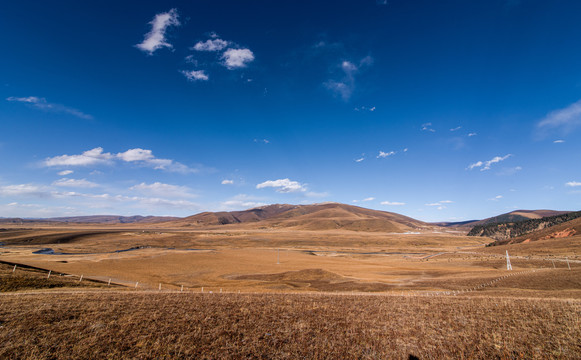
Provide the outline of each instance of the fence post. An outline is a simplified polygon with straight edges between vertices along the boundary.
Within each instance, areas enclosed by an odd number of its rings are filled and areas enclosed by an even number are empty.
[[[83,277],[83,275],[81,275],[79,281],[80,283],[82,281]]]
[[[49,270],[49,272],[47,276],[47,279],[49,279],[51,274],[51,270]]]
[[[15,273],[15,271],[17,267],[17,266],[15,263],[12,273]]]
[[[110,286],[111,282],[111,277],[108,282],[108,286]]]

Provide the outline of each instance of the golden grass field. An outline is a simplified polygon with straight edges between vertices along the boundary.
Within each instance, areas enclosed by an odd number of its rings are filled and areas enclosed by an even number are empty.
[[[245,228],[201,229],[78,225],[65,227],[38,226],[27,229],[5,227],[0,233],[0,271],[7,290],[0,287],[0,357],[31,358],[61,357],[65,358],[174,357],[197,358],[405,358],[410,355],[426,358],[581,358],[581,321],[581,235],[502,246],[484,247],[492,240],[433,229],[407,234],[337,230],[319,231]],[[514,271],[506,271],[505,250],[509,250]],[[61,255],[33,253],[46,247]],[[9,264],[29,265],[40,269],[15,268]],[[46,280],[46,270],[54,274]]]

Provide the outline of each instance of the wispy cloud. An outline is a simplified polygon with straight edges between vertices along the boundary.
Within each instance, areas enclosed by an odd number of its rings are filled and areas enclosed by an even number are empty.
[[[53,186],[65,187],[84,188],[92,188],[99,187],[99,184],[83,179],[62,178],[52,183]]]
[[[363,156],[359,158],[354,160],[355,162],[359,163],[365,160],[365,156],[364,158]]]
[[[58,175],[62,176],[66,176],[71,174],[75,171],[69,170],[65,170],[58,172]]]
[[[375,106],[370,107],[364,106],[359,106],[361,107],[355,107],[354,110],[355,111],[359,112],[364,111],[373,112],[377,109],[376,108]]]
[[[184,70],[181,70],[180,73],[181,73],[190,81],[205,81],[209,80],[209,77],[204,70],[192,70],[188,71]]]
[[[566,141],[564,140],[561,139],[553,141],[553,143],[560,144],[558,143],[563,143]]]
[[[69,114],[82,119],[89,120],[93,119],[93,117],[78,110],[70,107],[59,104],[49,102],[44,98],[37,97],[33,96],[27,97],[10,97],[6,98],[6,101],[23,103],[33,107],[44,111]]]
[[[360,71],[372,65],[375,60],[370,56],[366,56],[357,63],[359,64],[346,60],[342,61],[339,67],[341,75],[336,78],[326,81],[323,85],[335,95],[340,96],[345,101],[349,100],[355,88],[355,77]],[[375,111],[375,106],[374,108],[369,111]]]
[[[305,185],[300,183],[296,181],[292,181],[286,177],[285,179],[271,180],[266,181],[257,185],[256,184],[256,189],[269,188],[274,188],[277,192],[281,193],[304,192],[307,190]]]
[[[488,170],[490,169],[492,164],[498,163],[507,159],[513,155],[511,154],[507,154],[507,155],[500,157],[502,156],[497,156],[490,160],[483,162],[484,161],[479,161],[475,163],[471,164],[467,167],[467,170],[471,170],[475,168],[478,168],[483,167],[479,170],[483,171]]]
[[[537,129],[540,133],[540,135],[544,135],[551,130],[556,130],[564,134],[566,134],[581,126],[581,100],[580,100],[562,109],[559,109],[551,112],[537,124]]]
[[[380,203],[381,205],[396,206],[402,206],[407,204],[403,202],[394,202],[388,201],[384,201]]]
[[[436,207],[438,211],[439,210],[442,210],[448,208],[443,204],[450,204],[454,202],[450,200],[443,200],[433,203],[426,203],[425,206]]]
[[[244,194],[238,194],[232,198],[221,203],[220,210],[237,210],[253,208],[268,205],[262,201],[264,199]]]
[[[234,184],[234,181],[233,180],[225,179],[226,180],[222,180],[221,184],[224,185],[230,185]]]
[[[367,197],[367,198],[360,200],[353,200],[354,203],[363,202],[367,202],[375,200],[375,197]]]
[[[432,128],[432,124],[433,123],[429,122],[421,125],[421,131],[435,132],[436,131]]]
[[[130,190],[137,191],[148,195],[152,195],[160,197],[169,198],[194,198],[198,196],[192,193],[190,188],[183,186],[162,183],[160,182],[155,182],[150,184],[145,183],[141,183],[137,185],[130,187]]]
[[[496,196],[487,200],[491,201],[498,201],[504,197],[502,195],[498,195]]]
[[[469,137],[475,136],[478,134],[474,132],[472,132],[467,135]]]
[[[171,172],[183,172],[181,173],[197,172],[197,169],[192,169],[183,164],[167,159],[156,158],[150,150],[138,148],[128,150],[117,154],[105,153],[102,147],[98,147],[84,152],[78,155],[62,155],[48,158],[44,160],[43,165],[47,167],[66,166],[87,166],[94,165],[111,164],[117,161],[130,163],[134,163],[139,165],[151,167],[158,170],[163,170]]]
[[[565,186],[570,187],[577,187],[581,186],[581,182],[574,181],[570,181],[565,184]]]
[[[145,35],[142,43],[136,45],[137,48],[151,55],[157,50],[164,47],[172,48],[172,45],[167,42],[165,34],[169,26],[179,26],[178,14],[176,9],[172,9],[168,12],[162,13],[155,15],[154,19],[150,22],[151,26],[151,30]]]
[[[394,151],[387,152],[379,151],[379,155],[378,153],[377,158],[384,158],[395,155],[397,153]]]
[[[46,187],[32,184],[16,184],[14,185],[10,185],[0,186],[0,196],[17,196],[47,198],[45,197],[50,197],[50,193]]]
[[[463,126],[457,126],[459,127],[451,128],[450,131],[452,132],[460,130],[462,127]]]

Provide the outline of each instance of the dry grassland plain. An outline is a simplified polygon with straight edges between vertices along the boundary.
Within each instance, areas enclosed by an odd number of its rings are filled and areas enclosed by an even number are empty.
[[[0,313],[0,357],[28,358],[129,357],[151,358],[170,357],[201,358],[406,358],[411,355],[424,358],[580,358],[581,268],[581,237],[560,238],[506,246],[484,247],[492,240],[436,230],[404,234],[336,230],[308,231],[236,228],[195,230],[122,226],[53,228],[5,228],[0,235],[3,282],[20,277],[9,290],[2,289]],[[52,279],[46,279],[44,270],[13,268],[14,263],[53,271]],[[506,270],[505,250],[511,254],[512,272]],[[32,277],[34,285],[22,286]]]

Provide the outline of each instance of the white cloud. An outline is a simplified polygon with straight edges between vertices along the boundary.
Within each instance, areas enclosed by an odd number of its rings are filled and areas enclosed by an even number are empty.
[[[387,152],[379,151],[379,152],[377,158],[384,158],[395,155],[397,153],[394,151]]]
[[[478,162],[471,164],[468,166],[468,169],[471,170],[476,167],[479,167],[483,165],[483,162],[482,161],[478,161]]]
[[[463,126],[459,126],[455,128],[451,128],[450,131],[453,132],[461,129],[462,127]]]
[[[213,52],[220,51],[229,46],[230,42],[217,38],[213,38],[215,39],[208,39],[207,41],[203,42],[199,42],[194,45],[191,49],[192,50]]]
[[[277,192],[282,193],[301,192],[305,192],[306,188],[304,184],[300,184],[299,182],[295,181],[291,181],[290,179],[286,178],[287,179],[269,180],[264,182],[257,185],[256,184],[256,188],[259,189],[270,187],[275,188]]]
[[[421,125],[421,131],[435,132],[435,130],[431,128],[432,124],[430,121],[429,123],[425,123]]]
[[[556,110],[551,112],[537,124],[537,130],[556,129],[560,130],[564,133],[569,133],[577,127],[581,126],[581,100],[580,100],[562,109]]]
[[[79,155],[64,155],[47,158],[43,163],[46,167],[59,166],[85,166],[103,164],[111,164],[116,160],[127,162],[137,163],[144,166],[148,166],[158,170],[163,170],[173,172],[182,172],[182,173],[197,172],[198,171],[187,166],[169,159],[164,159],[156,158],[150,150],[138,148],[132,149],[116,154],[104,153],[102,147],[98,147],[93,149],[86,151]]]
[[[235,181],[226,179],[222,181],[221,184],[224,185],[231,185],[235,183],[233,182]]]
[[[64,155],[48,158],[44,161],[44,165],[48,167],[55,166],[84,166],[107,163],[111,161],[115,157],[109,153],[104,153],[102,147],[98,147],[93,149],[86,151],[79,155]]]
[[[146,34],[142,43],[136,45],[137,48],[150,54],[163,47],[172,48],[172,45],[166,42],[165,32],[169,26],[179,26],[178,14],[176,9],[172,9],[168,12],[162,13],[155,15],[154,19],[150,23],[152,27],[150,31]]]
[[[478,134],[474,132],[470,133],[469,132],[468,137],[476,136]]]
[[[343,60],[339,67],[342,73],[340,79],[331,79],[323,83],[324,86],[333,93],[340,96],[345,101],[349,100],[355,88],[355,75],[359,73],[361,69],[371,66],[375,60],[371,56],[367,56],[360,60],[358,66],[351,61]],[[369,111],[374,111],[375,107],[369,109]]]
[[[142,183],[131,187],[130,190],[137,191],[148,195],[152,195],[164,197],[177,198],[193,198],[198,196],[191,193],[191,189],[185,186],[172,185],[159,182],[155,182],[150,184]]]
[[[450,200],[443,200],[433,203],[426,203],[425,206],[437,207],[438,210],[442,210],[447,208],[444,204],[450,204],[454,202]]]
[[[406,204],[402,202],[397,202],[383,201],[382,203],[381,201],[381,205],[398,206],[402,206]]]
[[[568,182],[564,185],[566,186],[571,187],[577,187],[581,186],[581,182],[571,181],[572,182]]]
[[[487,200],[491,201],[497,201],[503,198],[503,196],[502,195],[498,195],[490,199]]]
[[[261,142],[265,144],[269,144],[270,142],[270,140],[266,139],[254,139],[255,144],[256,143],[260,143]]]
[[[27,97],[10,97],[6,98],[7,101],[14,102],[18,102],[28,104],[36,108],[44,111],[60,113],[66,113],[82,119],[89,120],[94,118],[90,115],[86,114],[76,109],[66,106],[60,104],[50,103],[44,98],[41,98],[33,96]]]
[[[99,186],[99,185],[93,182],[89,181],[85,179],[78,179],[62,178],[52,183],[53,186],[66,187],[90,188],[100,187]]]
[[[246,67],[248,63],[252,62],[255,58],[253,52],[248,49],[228,49],[223,53],[222,58],[224,61],[224,66],[231,70]]]
[[[0,196],[23,196],[28,197],[28,196],[45,198],[43,197],[50,197],[50,193],[46,187],[29,184],[18,184],[16,185],[12,185],[0,186]]]
[[[471,170],[478,167],[482,167],[480,170],[482,171],[489,170],[492,164],[498,163],[507,159],[508,158],[512,156],[512,154],[507,154],[507,155],[500,157],[502,156],[497,156],[490,160],[484,162],[480,161],[477,162],[469,165],[467,169]]]
[[[71,174],[75,171],[69,170],[64,170],[57,173],[57,174],[61,176],[66,176]]]
[[[253,208],[267,205],[266,203],[262,202],[260,198],[255,197],[244,194],[239,194],[228,200],[221,203],[220,210],[237,210]]]
[[[375,200],[375,197],[368,197],[362,200],[354,200],[351,202],[355,203],[362,202],[367,202]]]
[[[360,162],[361,162],[365,160],[365,157],[360,157],[362,158],[355,159],[355,162],[359,163]]]
[[[161,159],[154,156],[151,150],[137,148],[121,153],[117,153],[116,157],[126,162],[136,162],[146,166],[150,166],[157,170],[163,170],[173,172],[181,172],[183,173],[196,172],[196,170],[187,167],[187,166],[169,159]]]
[[[553,141],[553,143],[563,143],[566,141],[564,140],[560,140],[562,139]]]
[[[205,81],[209,80],[209,77],[204,70],[190,70],[192,71],[181,70],[180,73],[181,73],[190,81]]]

